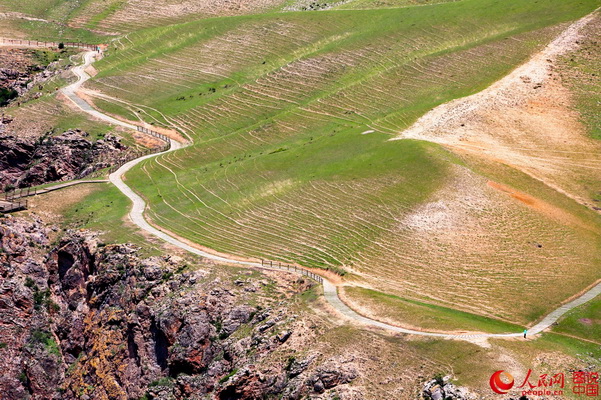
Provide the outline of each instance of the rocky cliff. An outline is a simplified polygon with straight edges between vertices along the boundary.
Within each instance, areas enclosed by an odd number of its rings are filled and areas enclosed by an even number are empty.
[[[320,363],[287,345],[297,334],[296,316],[290,314],[282,297],[269,292],[274,290],[262,277],[230,282],[221,280],[174,257],[141,258],[133,245],[103,245],[94,233],[86,231],[56,232],[35,218],[0,217],[0,363],[4,368],[0,381],[0,391],[6,399],[161,399],[200,398],[204,399],[333,398],[332,389],[351,382],[359,375],[353,366],[332,358]],[[300,278],[293,285],[295,291],[305,291],[313,283]]]
[[[70,67],[69,63],[61,65],[58,59],[68,57],[67,53],[58,53],[47,50],[26,49],[12,48],[0,48],[0,106],[4,106],[11,101],[22,101],[19,97],[31,92],[27,99],[32,98],[39,98],[42,94],[42,87],[44,83],[54,76],[67,70]]]
[[[7,187],[26,187],[45,183],[75,179],[82,177],[96,170],[107,167],[117,158],[121,157],[127,149],[114,135],[108,134],[103,139],[93,142],[89,140],[87,133],[79,130],[70,130],[56,136],[48,136],[36,139],[28,137],[19,137],[8,135],[0,135],[0,189]]]

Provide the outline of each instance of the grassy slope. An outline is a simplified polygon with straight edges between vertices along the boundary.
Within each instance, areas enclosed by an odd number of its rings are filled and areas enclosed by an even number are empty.
[[[561,61],[559,70],[564,82],[574,95],[574,100],[577,110],[580,114],[585,125],[588,129],[590,135],[594,138],[601,139],[601,113],[598,112],[601,101],[601,60],[601,55],[597,48],[599,44],[598,39],[601,34],[601,24],[599,20],[601,17],[597,16],[595,23],[589,25],[589,36],[583,39],[579,49],[564,57]],[[599,197],[601,200],[601,192]]]
[[[160,163],[149,162],[127,176],[152,204],[149,216],[167,229],[217,250],[257,257],[261,256],[335,269],[351,266],[364,272],[391,256],[397,239],[388,235],[408,211],[424,201],[449,178],[448,166],[458,161],[434,145],[409,141],[387,142],[388,133],[397,132],[436,104],[478,91],[507,72],[552,37],[554,30],[546,28],[585,14],[598,3],[594,1],[569,6],[563,2],[532,3],[520,1],[499,3],[471,0],[458,3],[403,9],[279,14],[212,19],[137,32],[130,36],[132,43],[120,43],[102,63],[94,86],[150,110],[158,109],[187,129],[196,142],[195,146],[161,159]],[[576,281],[543,299],[537,294],[541,287],[527,287],[525,282],[516,282],[518,292],[524,291],[531,304],[518,311],[522,322],[538,315],[571,293],[570,285],[585,286],[587,278],[579,274]],[[586,237],[582,250],[561,261],[585,266],[599,241]],[[535,229],[578,238],[579,233],[561,231],[542,220]],[[394,270],[406,260],[394,258],[384,272],[394,276]],[[372,127],[380,132],[368,135],[358,134]],[[514,311],[504,309],[499,316],[509,318]],[[539,264],[526,262],[523,268],[537,269]],[[159,121],[165,120],[161,114],[152,114]]]
[[[558,325],[552,329],[556,332],[568,334],[573,336],[590,340],[599,343],[601,336],[601,299],[597,298],[575,309],[570,312],[560,320]]]
[[[463,0],[352,0],[335,7],[339,9],[362,9],[385,8],[405,7],[412,6],[421,6],[434,5],[446,2],[461,1]]]
[[[525,328],[501,321],[447,308],[403,298],[368,289],[356,287],[344,287],[344,294],[353,299],[353,303],[367,309],[379,320],[385,319],[401,326],[412,326],[427,330],[452,331],[477,331],[493,333],[519,332]]]
[[[16,2],[8,0],[0,0],[0,12],[16,12],[24,15],[32,19],[24,19],[17,17],[3,18],[0,22],[0,29],[5,37],[18,37],[39,40],[55,41],[59,40],[68,41],[79,41],[89,43],[103,43],[109,39],[106,35],[95,33],[81,27],[69,26],[69,20],[78,13],[79,9],[91,0],[74,2],[57,0],[43,0]]]
[[[134,226],[125,220],[131,202],[117,189],[111,185],[98,185],[91,194],[87,196],[79,203],[63,210],[63,224],[66,229],[89,229],[102,232],[104,243],[133,243],[140,246],[144,250],[144,254],[157,255],[161,252],[149,242],[147,238],[140,234]]]

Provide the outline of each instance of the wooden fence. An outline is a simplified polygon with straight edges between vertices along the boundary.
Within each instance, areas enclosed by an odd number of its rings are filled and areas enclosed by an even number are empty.
[[[261,265],[267,267],[273,268],[290,271],[292,272],[299,273],[312,279],[320,283],[323,283],[323,278],[320,276],[303,268],[298,267],[294,265],[287,264],[279,262],[275,262],[261,259]]]
[[[28,200],[26,199],[17,199],[19,200],[7,201],[0,201],[0,212],[12,212],[27,209],[28,205]]]
[[[0,44],[7,44],[19,46],[42,47],[46,47],[50,48],[59,46],[59,42],[53,42],[30,40],[12,39],[4,38],[0,38]],[[78,42],[60,42],[66,47],[79,48],[89,50],[94,50],[94,51],[98,49],[98,45],[89,44]]]
[[[149,149],[141,151],[133,151],[128,153],[123,157],[114,162],[116,163],[110,167],[106,170],[109,174],[114,172],[120,168],[123,165],[128,162],[147,155],[158,153],[165,151],[169,149],[170,145],[169,142],[163,146],[153,149]]]
[[[169,143],[169,138],[165,135],[161,134],[158,132],[145,128],[146,127],[137,126],[137,130],[140,132],[150,135],[159,139],[167,143]]]
[[[38,188],[33,187],[29,187],[27,188],[23,188],[17,189],[10,191],[4,193],[4,200],[10,202],[11,202],[16,199],[22,198],[23,197],[34,196],[37,192]]]

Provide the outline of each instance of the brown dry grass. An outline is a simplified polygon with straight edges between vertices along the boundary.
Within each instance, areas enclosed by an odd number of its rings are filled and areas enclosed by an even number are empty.
[[[458,152],[465,152],[508,165],[525,173],[585,205],[592,206],[591,198],[597,187],[598,177],[601,172],[601,143],[589,137],[574,106],[571,93],[564,86],[557,71],[557,57],[573,50],[586,34],[601,25],[601,14],[597,13],[582,24],[580,31],[570,31],[513,73],[479,94],[445,104],[422,118],[416,125],[402,133],[401,137],[413,137],[443,144]]]
[[[513,196],[490,185],[486,179],[462,167],[457,167],[452,180],[425,203],[402,218],[394,229],[375,241],[390,251],[381,254],[377,248],[364,251],[362,261],[353,265],[354,280],[368,285],[377,290],[403,297],[434,301],[444,305],[515,322],[525,323],[537,318],[533,311],[546,309],[551,304],[558,305],[575,291],[587,287],[591,279],[591,266],[598,262],[597,250],[599,229],[595,224],[534,197],[509,189]],[[543,289],[553,287],[552,292]]]
[[[69,209],[82,201],[88,196],[95,192],[100,184],[82,184],[28,198],[28,205],[29,209],[23,213],[34,213],[43,217],[44,221],[50,224],[61,224],[65,211]]]
[[[94,31],[109,33],[119,32],[123,33],[154,25],[171,23],[188,19],[192,16],[200,17],[211,17],[250,14],[273,9],[282,4],[284,0],[202,0],[198,1],[186,0],[166,0],[159,2],[148,0],[127,0],[119,5],[115,10],[100,21]],[[85,27],[94,15],[102,13],[107,7],[107,2],[89,2],[74,20],[69,23],[75,27]],[[119,3],[117,0],[111,3]]]

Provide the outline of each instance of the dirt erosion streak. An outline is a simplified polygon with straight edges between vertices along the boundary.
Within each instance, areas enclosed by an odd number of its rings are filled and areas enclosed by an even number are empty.
[[[148,155],[129,161],[109,176],[109,180],[125,195],[132,201],[133,205],[129,215],[131,221],[143,230],[162,240],[189,252],[214,261],[248,267],[291,272],[285,269],[272,266],[266,266],[256,262],[243,261],[213,254],[200,250],[156,228],[148,223],[144,216],[146,202],[127,185],[123,179],[124,174],[142,161],[180,149],[187,146],[170,138],[170,148],[163,152]],[[522,332],[499,333],[495,334],[487,333],[457,333],[431,332],[408,329],[388,324],[360,315],[344,303],[339,297],[336,286],[330,281],[324,277],[322,282],[325,299],[332,307],[347,318],[365,325],[383,329],[397,333],[450,339],[473,340],[492,338],[507,338],[523,336]],[[115,125],[121,126],[134,130],[138,130],[136,126],[113,118],[94,109],[82,98],[78,96],[77,92],[81,85],[91,77],[84,71],[94,60],[95,52],[89,52],[84,55],[84,64],[73,68],[73,73],[78,77],[78,81],[64,88],[61,92],[72,101],[78,108],[94,117]],[[567,312],[601,294],[601,282],[595,287],[571,302],[566,304],[552,312],[528,331],[531,336],[548,328]],[[300,273],[306,274],[308,270]]]
[[[415,139],[435,142],[443,144],[455,144],[458,137],[440,135],[438,131],[458,121],[462,121],[469,115],[480,109],[519,104],[527,97],[527,93],[519,92],[522,77],[527,76],[534,82],[543,82],[548,80],[550,68],[549,59],[554,59],[577,47],[581,29],[587,25],[599,10],[598,9],[571,24],[540,52],[536,54],[528,61],[515,69],[507,75],[480,92],[439,105],[424,115],[397,137],[391,140],[407,139]]]

